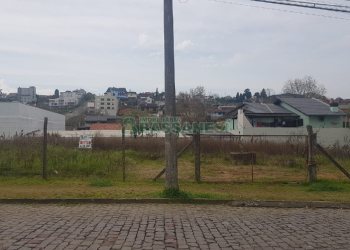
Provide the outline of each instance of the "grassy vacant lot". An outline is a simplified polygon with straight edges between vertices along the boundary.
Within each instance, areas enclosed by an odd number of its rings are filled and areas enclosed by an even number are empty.
[[[51,179],[48,181],[44,181],[38,178],[0,178],[0,198],[37,198],[41,199],[46,198],[159,198],[163,197],[163,181],[158,182],[146,181],[126,181],[125,183],[112,179]],[[350,182],[336,181],[320,181],[311,185],[300,183],[257,182],[255,183],[219,183],[203,182],[199,184],[188,181],[180,181],[181,190],[185,191],[190,198],[224,199],[247,200],[286,200],[309,201],[323,201],[350,202]]]
[[[122,182],[121,154],[119,141],[96,141],[94,151],[76,150],[76,140],[63,141],[59,138],[50,138],[50,143],[48,151],[49,180],[45,181],[40,178],[41,167],[40,152],[40,141],[23,139],[16,141],[0,142],[0,198],[158,198],[163,197],[164,178],[159,179],[156,183],[151,180],[164,168],[164,158],[162,154],[163,141],[143,140],[129,141],[126,154],[127,182]],[[350,202],[350,181],[346,178],[322,156],[317,156],[319,182],[309,185],[305,183],[306,175],[304,151],[303,144],[288,143],[278,144],[259,142],[239,144],[233,141],[208,141],[202,140],[202,183],[198,184],[194,182],[194,161],[191,149],[180,158],[178,163],[180,184],[181,190],[185,191],[188,198],[228,199],[245,200],[308,200]],[[252,166],[236,165],[230,160],[229,152],[241,150],[242,146],[246,151],[253,151],[257,153],[257,164],[253,167],[254,182],[252,182]],[[332,153],[350,172],[350,159],[348,151],[337,151],[333,149]],[[189,141],[180,141],[179,148],[183,147]]]

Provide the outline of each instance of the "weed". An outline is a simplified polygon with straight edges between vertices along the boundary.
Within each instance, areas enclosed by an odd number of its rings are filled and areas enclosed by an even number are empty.
[[[194,193],[176,190],[177,189],[166,189],[161,192],[160,197],[164,198],[177,199],[185,200],[196,199],[220,199],[223,198],[219,195],[212,194],[206,193]]]
[[[163,198],[178,199],[186,200],[191,198],[192,195],[189,193],[175,189],[167,189],[163,190],[160,196]]]
[[[344,183],[331,181],[327,180],[319,180],[319,181],[309,184],[307,184],[307,191],[318,192],[334,192],[343,191],[346,189],[346,185]]]
[[[94,179],[90,181],[90,186],[97,187],[108,187],[113,186],[113,182],[111,180],[107,179]]]

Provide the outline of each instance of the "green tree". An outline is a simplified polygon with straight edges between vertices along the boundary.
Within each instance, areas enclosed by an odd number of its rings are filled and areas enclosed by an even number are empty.
[[[250,98],[251,100],[252,94],[249,88],[248,88],[244,90],[244,94],[245,98],[249,100]]]
[[[54,97],[57,98],[59,98],[59,91],[57,88],[54,93]]]
[[[261,97],[263,98],[267,98],[267,94],[265,88],[263,88],[260,94]]]

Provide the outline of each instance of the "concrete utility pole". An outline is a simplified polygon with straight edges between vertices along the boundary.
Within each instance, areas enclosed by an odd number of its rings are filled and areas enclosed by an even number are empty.
[[[171,121],[176,117],[176,100],[175,83],[174,48],[174,39],[173,16],[173,0],[164,0],[164,38],[165,72],[165,118],[169,120],[171,126]],[[170,128],[170,131],[166,131],[165,140],[165,154],[166,166],[165,171],[166,177],[165,188],[170,189],[179,190],[178,181],[177,154],[176,150],[177,138],[177,133]]]

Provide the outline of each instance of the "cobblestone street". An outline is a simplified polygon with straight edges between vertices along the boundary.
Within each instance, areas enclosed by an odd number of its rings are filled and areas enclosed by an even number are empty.
[[[350,210],[312,209],[278,209],[256,208],[235,208],[227,206],[187,205],[153,205],[132,204],[128,205],[0,205],[0,249],[165,249],[302,249],[350,249]]]

